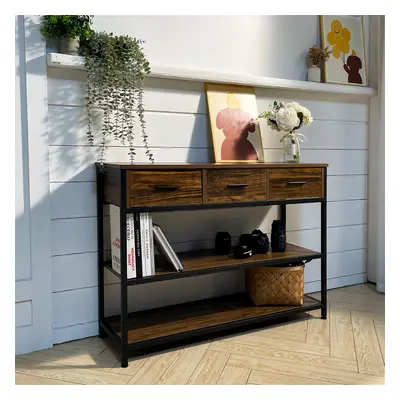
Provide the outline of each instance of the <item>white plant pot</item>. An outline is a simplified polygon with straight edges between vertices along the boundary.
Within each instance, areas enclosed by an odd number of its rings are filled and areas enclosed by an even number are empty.
[[[79,47],[79,40],[78,36],[73,38],[60,38],[60,53],[65,54],[74,55],[78,55]]]
[[[315,82],[321,82],[321,69],[318,67],[314,65],[308,69],[308,81]]]

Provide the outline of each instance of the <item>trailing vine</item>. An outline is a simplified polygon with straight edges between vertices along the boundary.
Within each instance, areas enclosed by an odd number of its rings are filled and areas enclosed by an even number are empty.
[[[127,143],[129,147],[129,155],[130,163],[134,161],[136,155],[135,150],[135,127],[139,130],[145,148],[145,152],[150,162],[154,163],[154,158],[149,148],[145,121],[143,99],[143,88],[145,76],[150,73],[150,66],[143,52],[143,41],[129,36],[116,36],[102,32],[92,32],[83,49],[87,71],[85,105],[88,118],[88,126],[87,137],[90,145],[94,145],[93,122],[93,108],[97,107],[101,110],[103,119],[101,127],[101,138],[99,162],[104,163],[108,137],[112,137],[123,144]]]

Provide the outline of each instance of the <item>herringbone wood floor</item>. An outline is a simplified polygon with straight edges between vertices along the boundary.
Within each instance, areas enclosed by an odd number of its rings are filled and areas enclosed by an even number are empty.
[[[320,311],[312,312],[293,322],[272,327],[264,328],[154,354],[130,359],[128,368],[121,368],[118,360],[105,341],[95,337],[56,345],[53,349],[36,352],[16,357],[16,384],[90,384],[251,384],[287,384],[304,385],[347,384],[384,384],[385,336],[384,307],[384,295],[377,293],[373,285],[366,284],[332,290],[328,292],[329,308],[328,320],[320,320]]]

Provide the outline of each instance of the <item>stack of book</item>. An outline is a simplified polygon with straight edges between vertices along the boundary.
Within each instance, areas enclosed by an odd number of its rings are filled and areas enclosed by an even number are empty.
[[[152,217],[150,213],[135,213],[126,215],[126,238],[127,258],[126,262],[127,266],[127,279],[140,278],[148,276],[155,275],[155,264],[154,249],[156,248],[159,253],[164,256],[175,269],[180,272],[184,270],[183,266],[163,232],[160,226],[152,223]],[[112,268],[121,275],[120,248],[120,208],[114,205],[110,205],[111,256]]]

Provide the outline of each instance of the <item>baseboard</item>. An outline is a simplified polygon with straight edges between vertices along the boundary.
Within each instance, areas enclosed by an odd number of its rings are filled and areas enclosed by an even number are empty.
[[[76,340],[98,335],[98,322],[96,321],[65,327],[53,329],[53,344],[61,343],[69,341]]]
[[[328,279],[327,284],[328,289],[331,289],[358,284],[361,284],[367,282],[367,273],[362,273],[358,274]],[[321,288],[321,284],[320,281],[318,281],[305,283],[304,291],[306,294],[309,293],[320,292]]]

